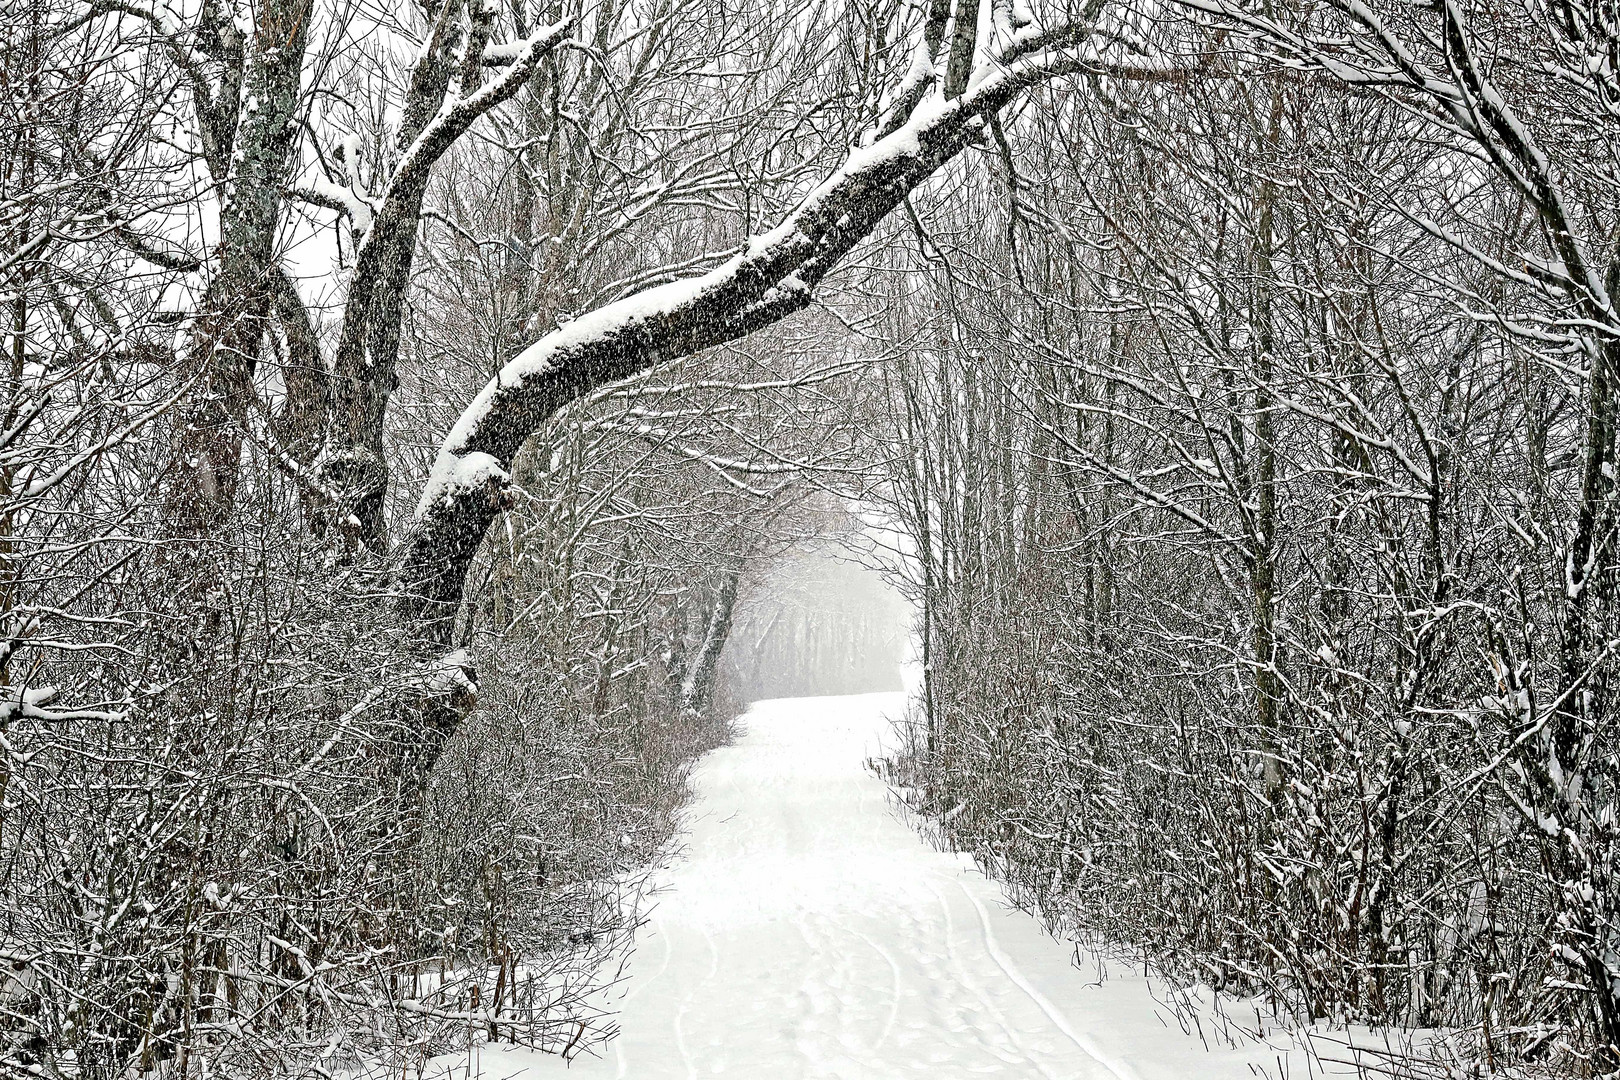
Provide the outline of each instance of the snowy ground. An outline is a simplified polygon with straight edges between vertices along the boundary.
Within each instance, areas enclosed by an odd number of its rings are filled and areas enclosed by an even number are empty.
[[[1239,1038],[1232,1047],[1207,1013],[1189,1034],[1142,979],[1116,968],[1100,983],[1095,961],[1075,967],[1073,949],[1050,938],[1030,916],[1008,909],[998,888],[963,858],[931,851],[891,807],[884,785],[862,767],[888,731],[883,712],[899,710],[903,697],[894,695],[766,701],[744,718],[745,736],[701,762],[685,853],[676,860],[620,987],[622,1036],[602,1049],[603,1058],[573,1061],[488,1045],[438,1063],[439,1077],[538,1080],[560,1075],[651,1080],[708,1076],[791,1078],[1029,1078],[1171,1080],[1321,1076],[1321,1067],[1280,1035],[1277,1047]]]

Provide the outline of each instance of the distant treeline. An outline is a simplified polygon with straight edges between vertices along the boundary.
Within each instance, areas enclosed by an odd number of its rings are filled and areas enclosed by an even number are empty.
[[[781,697],[867,693],[901,689],[900,666],[906,646],[907,612],[875,572],[825,555],[799,555],[772,567],[736,620],[724,658],[725,684],[733,698],[741,702]]]

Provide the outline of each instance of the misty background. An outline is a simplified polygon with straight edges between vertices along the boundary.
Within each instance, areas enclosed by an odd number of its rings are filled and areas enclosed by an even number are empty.
[[[723,685],[738,705],[768,698],[869,693],[902,689],[901,667],[910,652],[911,607],[879,570],[859,562],[840,543],[823,541],[798,546],[763,567],[742,598],[722,660]]]

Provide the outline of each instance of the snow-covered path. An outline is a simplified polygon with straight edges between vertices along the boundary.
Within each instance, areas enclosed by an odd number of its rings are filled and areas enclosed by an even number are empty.
[[[684,854],[676,859],[620,990],[622,1034],[596,1059],[576,1060],[566,1075],[656,1080],[713,1076],[789,1078],[1017,1077],[1086,1080],[1251,1077],[1250,1063],[1276,1068],[1278,1052],[1264,1046],[1209,1052],[1157,1006],[1142,979],[1116,970],[1105,982],[1074,966],[1072,950],[1048,937],[1031,917],[1008,908],[999,890],[963,858],[932,851],[894,811],[881,782],[865,770],[902,698],[896,695],[766,701],[744,718],[744,737],[704,759],[694,776],[696,795]],[[558,1058],[488,1046],[458,1060],[486,1078],[565,1075]],[[1289,1071],[1304,1076],[1302,1060]]]

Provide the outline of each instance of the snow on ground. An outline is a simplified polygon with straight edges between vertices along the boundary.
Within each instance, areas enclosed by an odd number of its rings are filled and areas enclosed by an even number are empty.
[[[542,1080],[557,1075],[651,1080],[713,1076],[777,1078],[1045,1078],[1071,1080],[1181,1080],[1324,1075],[1289,1039],[1273,1047],[1243,1039],[1236,1050],[1216,1037],[1206,1014],[1203,1034],[1185,1032],[1142,977],[1114,970],[1100,983],[1094,961],[1077,968],[1072,947],[1051,939],[1031,916],[1008,908],[999,889],[963,857],[931,851],[893,808],[884,785],[863,766],[880,748],[902,694],[765,701],[745,716],[743,737],[700,762],[685,851],[673,863],[623,982],[614,988],[623,1034],[590,1057],[566,1064],[558,1057],[489,1044],[436,1062],[441,1080]]]

